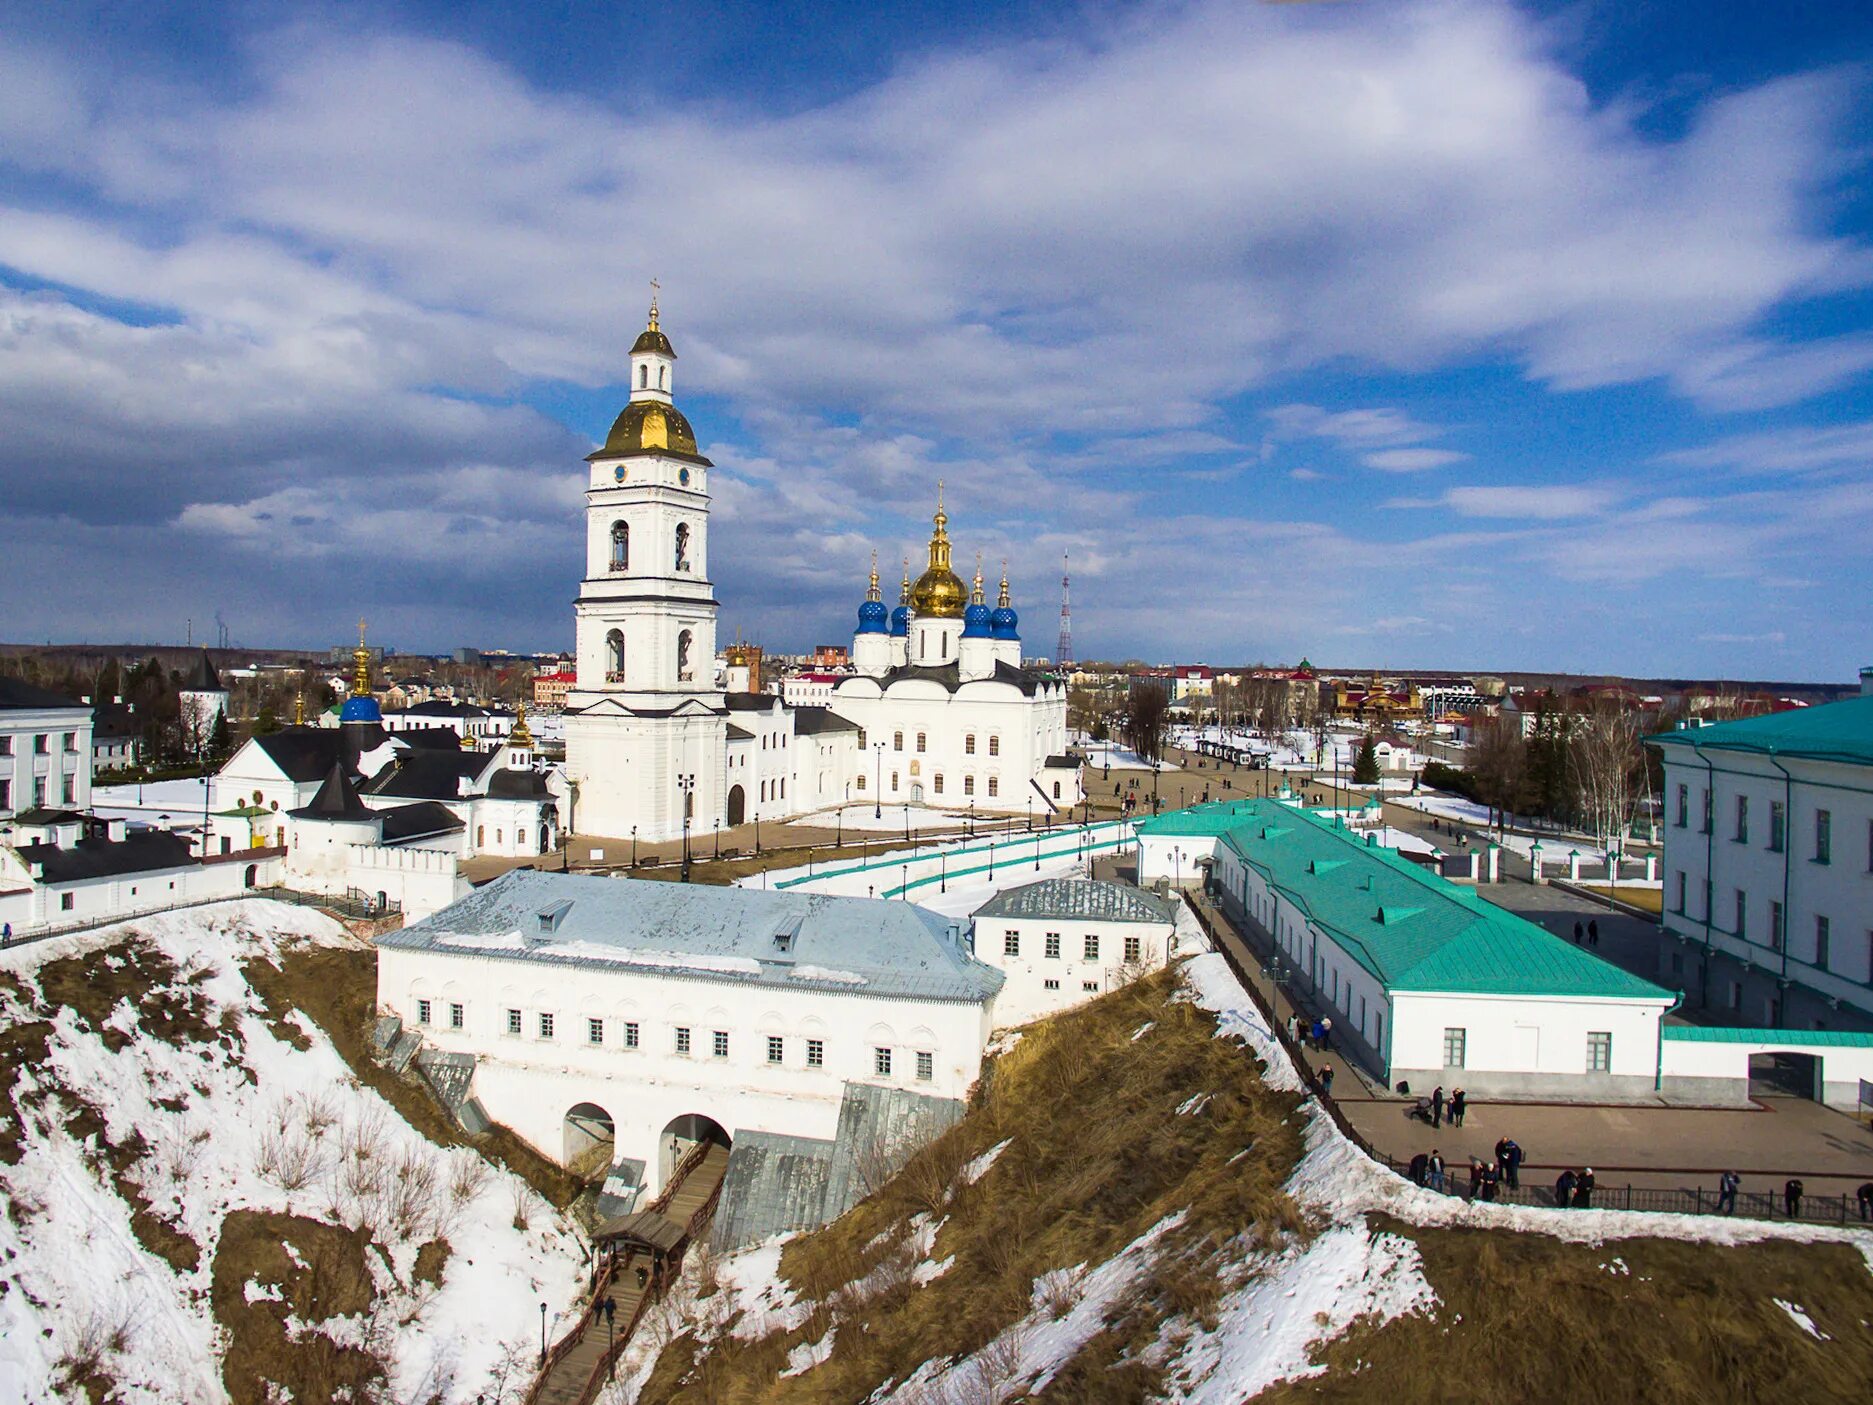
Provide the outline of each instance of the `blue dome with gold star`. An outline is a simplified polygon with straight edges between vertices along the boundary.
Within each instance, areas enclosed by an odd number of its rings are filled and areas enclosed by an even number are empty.
[[[864,634],[877,633],[886,633],[888,626],[888,609],[881,601],[867,600],[860,605],[858,612],[858,633]]]

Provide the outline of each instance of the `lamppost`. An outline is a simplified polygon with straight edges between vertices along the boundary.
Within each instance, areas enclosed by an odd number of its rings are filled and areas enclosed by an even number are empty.
[[[882,759],[885,748],[884,742],[874,743],[874,749],[876,757],[874,787],[874,820],[882,819]]]
[[[992,882],[994,875],[994,866],[995,844],[992,838],[988,848],[988,856],[987,876]]]
[[[541,1366],[544,1367],[547,1357],[547,1322],[548,1304],[541,1301],[540,1305],[542,1342],[541,1353]]]
[[[904,807],[905,838],[907,843],[911,842],[910,815],[910,804],[906,800]]]
[[[757,856],[762,852],[759,825],[759,815],[758,810],[753,818],[754,838],[754,842],[755,852]]]
[[[1037,833],[1034,837],[1034,861],[1033,866],[1036,871],[1040,868],[1040,861],[1041,836]]]
[[[720,841],[721,819],[717,818],[714,822],[714,852],[713,857],[718,860],[721,858]]]
[[[947,850],[942,848],[939,852],[940,870],[940,893],[946,893],[947,889],[946,882],[946,868]]]
[[[690,840],[692,799],[697,777],[692,773],[677,776],[678,787],[683,796],[682,852],[681,881],[688,884],[691,880],[691,855]]]
[[[1032,796],[1024,796],[1027,811],[1026,818],[1026,827],[1029,831],[1033,831],[1032,800]]]
[[[632,854],[631,865],[634,870],[638,864],[638,849],[637,844],[638,826],[633,825],[631,830],[632,844]]]
[[[973,839],[975,832],[975,811],[976,801],[973,795],[971,795],[969,805],[968,834],[969,838]]]
[[[908,862],[901,864],[900,887],[900,898],[908,902]]]

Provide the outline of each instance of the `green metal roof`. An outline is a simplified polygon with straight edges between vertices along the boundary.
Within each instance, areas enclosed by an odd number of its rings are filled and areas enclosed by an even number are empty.
[[[1812,1045],[1853,1048],[1873,1048],[1873,1033],[1836,1030],[1802,1030],[1680,1025],[1666,1025],[1663,1029],[1664,1039],[1689,1042]]]
[[[1367,846],[1362,834],[1324,817],[1274,801],[1246,801],[1222,840],[1389,989],[1396,991],[1626,999],[1669,1002],[1670,992],[1605,961],[1387,849]]]
[[[1231,801],[1215,801],[1165,813],[1158,817],[1137,821],[1134,830],[1140,834],[1175,836],[1195,836],[1217,838],[1243,822],[1241,818],[1250,806],[1259,802],[1244,799]]]
[[[1736,751],[1873,765],[1873,696],[1857,696],[1837,702],[1700,727],[1688,728],[1646,737],[1651,744],[1693,746],[1703,749]]]

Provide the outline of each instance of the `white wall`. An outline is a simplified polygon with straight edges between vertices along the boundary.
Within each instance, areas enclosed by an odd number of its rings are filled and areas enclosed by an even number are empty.
[[[1857,1112],[1860,1080],[1873,1081],[1873,1047],[1803,1043],[1800,1031],[1763,1031],[1759,1042],[1666,1039],[1663,1044],[1662,1068],[1668,1091],[1704,1097],[1729,1097],[1742,1102],[1747,1096],[1751,1055],[1782,1052],[1812,1055],[1820,1061],[1826,1103]]]
[[[1612,1034],[1610,1078],[1654,1082],[1658,1062],[1661,1003],[1395,992],[1392,1058],[1396,1077],[1438,1076],[1443,1082],[1481,1089],[1480,1074],[1579,1079],[1584,1090],[1601,1077],[1588,1075],[1588,1032],[1597,1031]],[[1442,1060],[1445,1029],[1466,1030],[1464,1068],[1447,1068]]]
[[[0,782],[5,782],[6,798],[0,805],[0,815],[9,815],[39,806],[80,810],[89,808],[92,776],[93,719],[90,707],[0,710]],[[36,739],[45,738],[45,753],[35,751]],[[43,798],[36,797],[35,780],[43,787]]]
[[[977,959],[1002,971],[1008,979],[993,1002],[992,1019],[996,1029],[1017,1025],[1079,1005],[1165,964],[1174,930],[1174,924],[992,916],[975,919],[975,954]],[[1049,932],[1058,935],[1058,956],[1047,956]],[[1127,963],[1126,939],[1138,942],[1138,956]],[[1096,956],[1086,956],[1087,938],[1097,940]],[[1008,951],[1011,937],[1017,951]]]
[[[660,1136],[668,1120],[687,1112],[711,1117],[729,1131],[758,1130],[821,1138],[832,1138],[845,1081],[875,1083],[960,1100],[978,1077],[989,1017],[983,1005],[777,989],[736,983],[449,953],[379,949],[379,1005],[418,1029],[435,1048],[478,1056],[473,1091],[489,1114],[554,1159],[564,1158],[564,1116],[571,1107],[586,1100],[607,1109],[616,1124],[616,1156],[645,1159],[652,1191],[661,1183]],[[824,1066],[810,1069],[805,1062],[809,1038],[824,1041]],[[875,1047],[892,1049],[892,1073],[881,1077],[873,1064]],[[772,1034],[783,1039],[783,1062],[768,1063],[765,1040]],[[729,1055],[717,1059],[711,1042],[716,1029],[729,1033]],[[690,1029],[690,1054],[676,1054],[674,1030]],[[932,1055],[931,1079],[917,1078],[918,1051]],[[587,1020],[602,1019],[603,1043],[589,1043]],[[629,1020],[638,1024],[639,1044],[627,1049],[623,1036]],[[521,1011],[522,1034],[507,1034],[509,1009]],[[431,1024],[420,1024],[418,1000],[431,1000]],[[462,1005],[463,1030],[449,1027],[453,1004]],[[551,1038],[540,1034],[540,1015],[554,1017]]]

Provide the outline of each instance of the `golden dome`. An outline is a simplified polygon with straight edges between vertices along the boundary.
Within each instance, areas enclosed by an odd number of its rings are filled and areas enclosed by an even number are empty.
[[[655,292],[656,284],[653,279],[653,294],[647,321],[647,326],[633,345],[632,354],[654,352],[676,360],[676,355],[667,335],[659,328],[659,314]]]
[[[685,416],[673,406],[657,400],[645,399],[628,403],[612,425],[603,449],[592,457],[599,458],[654,453],[664,453],[696,460],[700,459],[694,434]]]
[[[921,618],[961,618],[968,598],[965,586],[951,568],[951,545],[946,533],[947,517],[942,504],[942,486],[940,482],[938,507],[934,517],[934,531],[929,546],[929,566],[911,588],[910,603],[914,614]]]

